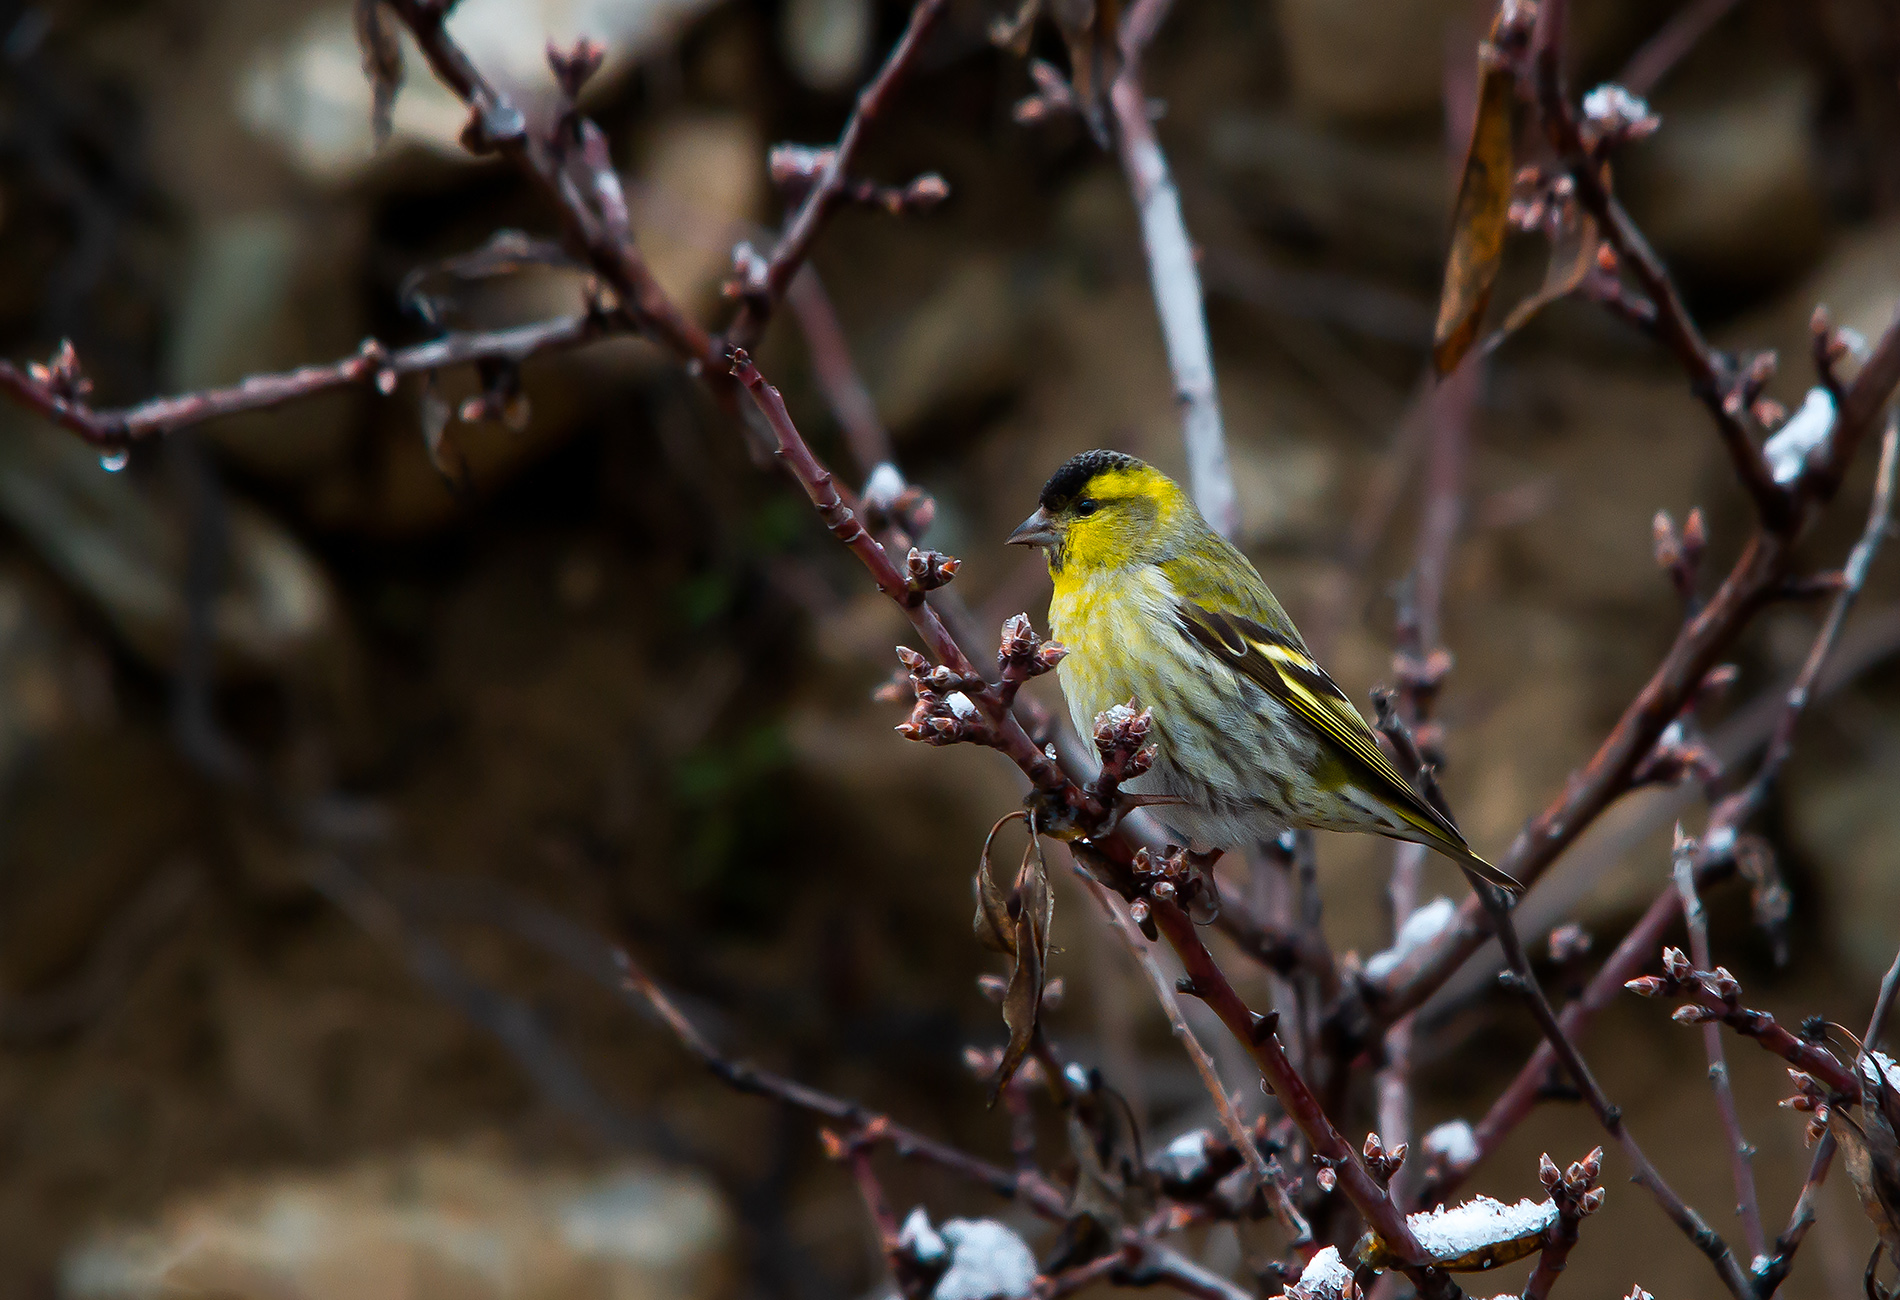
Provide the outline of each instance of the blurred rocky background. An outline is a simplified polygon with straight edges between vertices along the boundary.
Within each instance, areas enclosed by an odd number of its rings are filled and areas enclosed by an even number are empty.
[[[881,1267],[850,1180],[822,1158],[808,1119],[723,1090],[588,974],[595,935],[634,949],[726,1045],[1006,1159],[1007,1135],[959,1055],[1003,1035],[976,986],[968,880],[985,827],[1018,798],[1006,767],[982,753],[907,746],[872,695],[905,628],[692,381],[642,343],[622,340],[528,364],[526,425],[454,424],[469,482],[454,491],[429,460],[414,380],[215,423],[113,463],[14,409],[0,406],[0,1297],[816,1297],[866,1293]],[[0,0],[0,351],[36,358],[71,336],[107,405],[430,336],[399,293],[410,271],[549,218],[506,169],[459,153],[462,113],[413,56],[388,146],[376,150],[347,0]],[[1444,104],[1465,95],[1488,7],[1465,0],[1178,0],[1147,78],[1202,262],[1247,547],[1355,698],[1388,677],[1394,586],[1410,562],[1417,441],[1401,425],[1426,353],[1454,183]],[[985,39],[991,9],[962,0],[866,154],[880,178],[941,172],[953,198],[925,217],[846,212],[822,238],[815,261],[902,465],[940,504],[931,543],[966,560],[958,585],[988,627],[1045,599],[1036,562],[999,544],[1051,468],[1077,449],[1111,444],[1181,469],[1178,424],[1126,183],[1075,121],[1016,125],[1027,74]],[[1716,560],[1739,544],[1747,518],[1704,413],[1664,357],[1587,305],[1559,304],[1496,356],[1481,390],[1468,516],[1447,594],[1449,789],[1480,849],[1498,849],[1589,752],[1671,639],[1679,613],[1648,552],[1652,514],[1706,508]],[[1900,11],[1884,0],[1739,0],[1654,91],[1663,130],[1620,163],[1619,186],[1720,341],[1780,348],[1779,398],[1800,404],[1812,304],[1872,335],[1900,302]],[[888,0],[462,0],[455,29],[490,73],[530,101],[547,90],[543,39],[595,36],[610,52],[587,106],[613,139],[660,280],[710,320],[733,242],[777,216],[764,147],[831,139],[906,11]],[[1791,962],[1777,969],[1735,891],[1712,898],[1718,954],[1771,1010],[1860,1024],[1900,932],[1900,562],[1879,567],[1767,826],[1796,897]],[[1068,895],[1057,907],[1058,1037],[1141,1100],[1161,1137],[1200,1120],[1205,1101],[1137,977]],[[1585,1046],[1668,1176],[1725,1229],[1731,1195],[1696,1039],[1640,1005],[1607,1015]],[[1610,941],[1666,880],[1670,801],[1630,799],[1541,892],[1540,925],[1573,918]],[[1422,1034],[1422,1126],[1481,1111],[1530,1048],[1529,1022],[1471,980]],[[1709,1295],[1707,1264],[1639,1195],[1616,1180],[1564,1283],[1575,1294]],[[1770,1222],[1782,1222],[1807,1164],[1778,1061],[1730,1047]],[[1387,932],[1382,848],[1333,838],[1321,846],[1330,937],[1369,955]],[[1722,744],[1740,757],[1766,735],[1759,707],[1808,645],[1813,611],[1789,605],[1748,641]],[[1612,78],[1678,8],[1663,0],[1575,0],[1576,84]],[[1872,1235],[1837,1176],[1789,1295],[1852,1293]],[[1597,1139],[1579,1111],[1544,1108],[1476,1183],[1506,1199],[1531,1192],[1539,1149],[1572,1160]],[[451,324],[500,325],[572,310],[573,278],[540,270],[459,291]],[[776,326],[761,359],[824,454],[861,476],[789,322]],[[212,775],[221,761],[251,762],[329,821],[300,834]],[[902,1168],[893,1195],[941,1216],[998,1210],[965,1186]],[[1835,564],[1856,530],[1867,465],[1812,555]],[[343,880],[371,880],[401,918],[379,926]],[[1501,301],[1541,274],[1529,249]]]

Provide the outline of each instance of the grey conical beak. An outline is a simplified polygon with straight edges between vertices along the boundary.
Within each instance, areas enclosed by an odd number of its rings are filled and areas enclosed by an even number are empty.
[[[1046,509],[1039,508],[1009,535],[1006,544],[1044,547],[1052,546],[1060,539],[1055,521]]]

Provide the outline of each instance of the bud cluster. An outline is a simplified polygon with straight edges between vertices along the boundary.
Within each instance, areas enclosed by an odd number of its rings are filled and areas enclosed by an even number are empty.
[[[1835,400],[1837,407],[1844,393],[1844,386],[1837,372],[1838,364],[1852,355],[1853,347],[1843,333],[1833,327],[1825,305],[1816,307],[1810,322],[1813,363],[1822,385]]]
[[[1595,1184],[1601,1173],[1603,1149],[1599,1146],[1582,1159],[1561,1170],[1547,1153],[1540,1155],[1539,1168],[1540,1181],[1551,1194],[1561,1216],[1574,1221],[1597,1211],[1603,1203],[1606,1192]]]
[[[976,701],[989,687],[980,677],[958,673],[946,665],[932,666],[925,656],[906,646],[897,646],[896,653],[908,676],[916,702],[910,717],[894,729],[907,738],[937,746],[962,742],[988,743],[991,735],[990,722]]]
[[[921,594],[947,585],[961,567],[961,560],[934,550],[922,550],[912,546],[906,556],[906,572],[907,584],[911,592]]]
[[[1699,577],[1701,559],[1706,546],[1707,536],[1704,518],[1699,508],[1692,509],[1679,533],[1668,511],[1658,511],[1652,523],[1653,551],[1656,563],[1670,578],[1680,597],[1686,605],[1694,599]]]
[[[1113,706],[1096,716],[1092,736],[1102,763],[1100,776],[1090,787],[1090,793],[1108,803],[1118,796],[1121,784],[1141,776],[1150,770],[1157,754],[1156,746],[1147,742],[1152,726],[1152,713],[1147,708],[1137,710],[1132,699],[1125,704]]]
[[[1044,642],[1035,632],[1027,614],[1018,614],[1008,619],[1002,626],[997,657],[998,669],[1010,697],[1021,683],[1054,670],[1067,655],[1067,649],[1058,642]]]
[[[1809,1120],[1805,1135],[1806,1145],[1811,1148],[1825,1133],[1828,1125],[1830,1100],[1826,1088],[1810,1074],[1790,1067],[1788,1073],[1796,1094],[1778,1103],[1783,1108],[1808,1114]]]
[[[866,519],[866,526],[875,534],[888,527],[900,530],[911,539],[923,537],[934,521],[936,508],[934,500],[921,488],[906,482],[901,472],[889,462],[883,462],[873,469],[861,492],[861,503]]]
[[[1673,1020],[1683,1024],[1700,1024],[1718,1020],[1734,1020],[1739,1028],[1746,1029],[1750,1023],[1761,1020],[1762,1013],[1747,1011],[1741,1004],[1742,989],[1737,979],[1724,967],[1718,966],[1712,971],[1699,971],[1680,948],[1670,946],[1663,949],[1663,974],[1639,977],[1625,982],[1625,988],[1632,993],[1649,998],[1687,996],[1695,1000],[1684,1003],[1673,1014]]]
[[[996,1005],[1001,1006],[1007,993],[1009,982],[1005,977],[990,972],[977,976],[978,991],[988,1000]],[[1062,977],[1056,977],[1049,980],[1044,986],[1041,997],[1041,1005],[1044,1010],[1054,1010],[1059,1008],[1064,998],[1066,987]]]
[[[1403,1164],[1409,1149],[1409,1144],[1402,1142],[1387,1150],[1377,1132],[1368,1132],[1362,1147],[1362,1156],[1369,1170],[1382,1184],[1387,1183]]]
[[[1564,965],[1577,960],[1588,954],[1593,946],[1593,937],[1579,924],[1573,922],[1558,926],[1551,931],[1548,938],[1550,960],[1556,965]]]
[[[1017,102],[1012,111],[1013,118],[1020,125],[1034,125],[1066,114],[1079,112],[1079,105],[1073,89],[1061,72],[1052,64],[1040,59],[1029,59],[1027,69],[1036,87],[1035,93]]]
[[[1149,938],[1156,938],[1150,901],[1175,904],[1192,912],[1211,890],[1209,883],[1195,867],[1186,849],[1171,845],[1158,858],[1145,847],[1138,849],[1133,860],[1135,898],[1130,902],[1130,915]],[[1183,981],[1179,991],[1192,995],[1197,992],[1191,981]]]
[[[92,390],[92,384],[82,373],[75,349],[70,339],[62,341],[49,363],[29,362],[27,368],[29,378],[56,398],[66,402],[85,402]]]
[[[1539,164],[1531,164],[1519,169],[1513,179],[1513,190],[1507,211],[1507,219],[1512,227],[1524,233],[1543,233],[1554,240],[1565,229],[1572,226],[1578,218],[1574,181],[1567,172]]]
[[[547,61],[555,79],[563,94],[570,102],[578,99],[585,84],[601,68],[606,52],[604,45],[593,39],[584,36],[577,39],[572,46],[564,50],[550,40],[546,48]]]

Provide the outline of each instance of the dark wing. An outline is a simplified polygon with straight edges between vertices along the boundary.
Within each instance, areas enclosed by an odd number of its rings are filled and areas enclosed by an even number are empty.
[[[1420,796],[1381,750],[1373,734],[1350,700],[1297,639],[1239,616],[1217,612],[1184,600],[1177,608],[1186,631],[1200,645],[1252,681],[1332,741],[1357,784],[1417,832],[1456,859],[1481,864],[1488,879],[1503,875],[1471,853],[1459,831]]]

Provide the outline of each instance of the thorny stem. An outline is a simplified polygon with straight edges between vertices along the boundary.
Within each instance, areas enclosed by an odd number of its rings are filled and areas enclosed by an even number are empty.
[[[1753,1147],[1746,1141],[1729,1074],[1720,1025],[1711,1022],[1702,1026],[1709,1073],[1722,1125],[1728,1142],[1732,1177],[1736,1188],[1738,1213],[1742,1221],[1743,1240],[1751,1262],[1766,1254],[1766,1242],[1752,1167]],[[1706,914],[1695,886],[1695,849],[1693,841],[1680,838],[1673,854],[1673,876],[1682,904],[1692,960],[1699,969],[1713,969]]]

